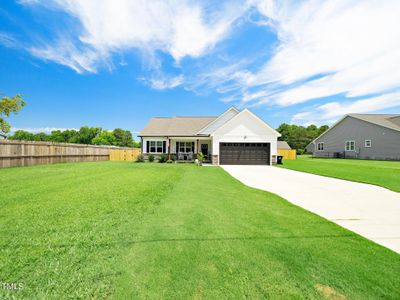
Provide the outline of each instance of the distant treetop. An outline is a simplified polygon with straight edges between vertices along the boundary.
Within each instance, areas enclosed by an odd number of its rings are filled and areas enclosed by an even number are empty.
[[[140,142],[135,142],[130,131],[119,128],[110,131],[104,130],[98,127],[92,127],[84,126],[77,130],[67,130],[63,131],[57,130],[53,131],[49,134],[43,133],[43,132],[35,134],[24,130],[17,130],[7,139],[14,140],[41,141],[59,142],[82,144],[109,145],[124,147],[140,147]]]
[[[292,149],[296,149],[300,155],[305,151],[306,146],[313,140],[329,128],[329,126],[325,125],[319,127],[315,125],[310,125],[306,127],[292,124],[283,123],[276,129],[282,135],[278,140],[285,141],[289,144]]]

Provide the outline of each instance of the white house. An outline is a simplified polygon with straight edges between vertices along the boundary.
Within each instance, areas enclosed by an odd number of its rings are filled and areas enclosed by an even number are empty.
[[[202,152],[205,156],[206,161],[210,161],[214,164],[270,164],[276,162],[277,148],[277,139],[280,135],[278,132],[248,109],[244,109],[240,111],[234,107],[232,107],[217,117],[183,117],[161,118],[152,118],[139,135],[142,142],[142,152],[147,158],[150,153],[156,156],[167,155],[168,159],[177,160],[191,160],[195,159],[197,153]]]

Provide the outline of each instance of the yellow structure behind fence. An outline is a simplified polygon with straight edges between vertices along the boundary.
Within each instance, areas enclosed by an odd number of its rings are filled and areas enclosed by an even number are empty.
[[[288,150],[278,149],[278,154],[279,156],[283,156],[283,159],[289,160],[293,160],[297,159],[296,150],[292,149],[293,150]]]
[[[110,150],[109,154],[111,162],[112,161],[133,161],[137,159],[137,157],[141,154],[141,150],[139,149],[130,149],[128,150],[116,149],[114,150]]]

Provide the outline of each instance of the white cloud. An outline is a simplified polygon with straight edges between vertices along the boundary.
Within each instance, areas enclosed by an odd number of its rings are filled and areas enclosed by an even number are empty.
[[[45,45],[31,49],[31,53],[41,58],[54,61],[67,66],[78,72],[96,72],[98,65],[107,61],[112,53],[132,49],[137,49],[147,53],[145,57],[151,57],[157,49],[171,55],[178,64],[183,57],[199,57],[211,49],[220,41],[226,37],[233,23],[246,9],[248,5],[234,2],[229,5],[221,5],[211,13],[207,10],[207,6],[203,3],[196,3],[192,1],[170,1],[156,0],[152,1],[142,0],[133,1],[129,0],[83,0],[79,1],[63,0],[44,1],[38,0],[34,1],[24,1],[25,5],[41,5],[64,11],[76,18],[81,26],[75,33],[78,37],[74,42],[70,35],[61,34],[62,38],[54,42],[49,42]]]
[[[400,105],[400,98],[395,98],[400,87],[400,0],[311,0],[307,1],[273,0],[256,0],[219,2],[215,1],[109,0],[23,0],[24,5],[43,6],[64,11],[77,20],[75,28],[68,28],[69,33],[61,32],[57,40],[29,49],[33,55],[65,65],[79,72],[95,72],[101,67],[113,68],[111,57],[115,53],[138,49],[149,68],[156,70],[143,80],[151,87],[160,90],[179,86],[196,91],[218,91],[226,101],[239,101],[243,106],[264,105],[284,108],[321,98],[339,95],[337,100],[324,105],[314,105],[311,112],[297,114],[292,119],[300,121],[311,117],[317,120],[333,120],[345,112],[370,112]],[[245,52],[247,57],[240,57],[235,61],[231,59],[224,65],[214,57],[205,64],[195,63],[188,67],[192,71],[186,72],[182,66],[187,58],[198,59],[216,49],[216,45],[227,39],[233,32],[238,21],[249,22],[254,26],[267,26],[276,33],[278,44],[269,58],[255,67],[251,56],[264,57],[257,53],[252,54]],[[182,75],[166,76],[163,71],[163,62],[158,55],[160,51],[169,54]],[[256,11],[261,15],[255,22],[245,16]],[[336,112],[334,117],[328,110]],[[236,54],[229,53],[231,58]]]
[[[395,0],[390,1],[305,1],[295,4],[289,1],[275,2],[267,0],[259,2],[259,11],[269,19],[268,24],[276,30],[280,43],[273,57],[257,72],[250,76],[246,83],[246,87],[264,86],[267,91],[270,83],[279,84],[284,91],[274,96],[273,100],[279,105],[286,106],[304,102],[315,99],[344,93],[347,97],[363,96],[385,92],[400,86],[400,20],[398,16],[400,9],[400,2]],[[308,80],[316,76],[320,78]]]
[[[10,48],[17,47],[18,44],[15,38],[10,34],[6,32],[1,32],[0,30],[0,44],[4,45],[5,46]]]
[[[331,123],[338,119],[342,116],[351,113],[367,113],[380,111],[392,108],[400,108],[400,91],[379,96],[342,103],[338,102],[330,102],[317,106],[312,110],[298,113],[293,116],[292,121],[295,122],[308,123],[311,121],[319,124],[322,123]]]
[[[49,127],[31,128],[20,128],[12,127],[10,131],[13,132],[17,131],[18,130],[22,130],[33,133],[37,133],[41,132],[50,133],[51,131],[55,131],[57,130],[61,131],[70,130],[78,130],[80,129],[72,128],[65,128]]]
[[[97,70],[96,67],[99,63],[101,61],[109,63],[107,59],[107,54],[102,56],[97,52],[93,50],[89,49],[79,49],[75,44],[70,41],[66,39],[60,39],[59,41],[54,43],[54,45],[45,45],[40,48],[33,48],[35,47],[29,49],[30,53],[35,56],[43,59],[47,61],[53,61],[59,64],[69,67],[78,73],[89,72],[96,73]]]
[[[146,82],[154,89],[158,90],[171,89],[176,87],[182,84],[184,80],[184,79],[183,75],[179,75],[174,77],[161,76],[153,77],[149,79],[142,78],[142,80]]]

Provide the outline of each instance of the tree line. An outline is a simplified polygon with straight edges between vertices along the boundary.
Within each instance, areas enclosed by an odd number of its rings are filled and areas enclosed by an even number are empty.
[[[315,125],[310,125],[306,127],[292,124],[283,123],[276,129],[282,135],[278,140],[285,141],[289,144],[292,149],[296,149],[298,154],[303,154],[307,145],[325,131],[330,127],[328,125],[324,125],[319,127]]]
[[[43,132],[37,133],[36,134],[22,130],[18,130],[6,138],[13,140],[42,141],[66,143],[86,144],[101,145],[111,145],[125,147],[140,147],[140,142],[134,141],[132,134],[129,130],[125,130],[120,128],[117,128],[112,131],[104,130],[102,128],[96,127],[83,126],[78,130],[55,130],[48,134]]]
[[[97,127],[92,127],[84,126],[77,130],[67,130],[63,131],[57,130],[53,131],[49,134],[43,133],[44,132],[35,134],[21,130],[15,131],[12,136],[8,136],[11,126],[5,119],[11,114],[19,111],[27,104],[22,100],[22,95],[18,94],[13,97],[9,97],[5,96],[0,99],[0,137],[16,140],[43,141],[59,142],[85,144],[108,145],[112,145],[126,147],[140,147],[140,142],[135,142],[130,131],[117,128],[112,131],[108,131]],[[319,127],[315,125],[310,125],[306,127],[292,124],[283,123],[276,129],[282,135],[278,140],[286,141],[292,148],[297,150],[298,154],[304,153],[306,146],[313,140],[329,128],[329,126],[325,125]]]

